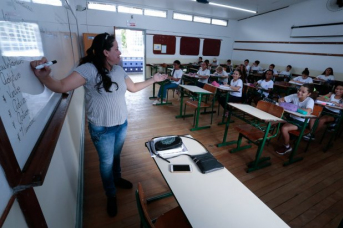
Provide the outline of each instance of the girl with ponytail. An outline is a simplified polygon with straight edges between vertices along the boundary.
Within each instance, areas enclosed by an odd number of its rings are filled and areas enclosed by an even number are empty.
[[[36,66],[47,62],[48,61],[44,56],[41,60],[31,61],[31,68],[39,80],[47,87],[51,90],[58,93],[63,93],[77,88],[83,86],[85,90],[85,94],[86,114],[88,122],[88,126],[91,137],[99,156],[100,168],[100,172],[104,188],[107,198],[107,209],[108,215],[112,217],[117,214],[116,191],[116,187],[128,189],[132,188],[132,183],[127,180],[121,178],[120,155],[126,136],[128,113],[125,98],[126,89],[133,93],[139,91],[156,82],[165,80],[167,75],[156,74],[150,79],[143,82],[134,83],[123,69],[119,65],[121,52],[119,51],[117,42],[112,34],[103,33],[96,36],[93,41],[91,46],[87,51],[86,56],[80,59],[80,65],[68,76],[61,80],[56,80],[50,76],[51,69],[47,66],[39,70],[35,69]]]
[[[303,84],[309,83],[311,84],[313,83],[313,79],[310,77],[309,76],[309,72],[308,68],[305,68],[303,72],[302,71],[302,76],[299,76],[291,80],[290,82],[293,82]]]

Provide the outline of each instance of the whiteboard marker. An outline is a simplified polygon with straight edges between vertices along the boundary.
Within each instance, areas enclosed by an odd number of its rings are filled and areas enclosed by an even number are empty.
[[[57,63],[57,61],[55,60],[51,61],[50,61],[40,65],[36,66],[35,69],[39,70],[45,67],[46,66],[50,66]]]

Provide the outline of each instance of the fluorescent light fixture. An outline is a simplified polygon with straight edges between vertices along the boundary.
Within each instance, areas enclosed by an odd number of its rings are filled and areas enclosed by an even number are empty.
[[[256,11],[249,10],[237,7],[235,7],[227,5],[220,4],[212,2],[209,2],[209,5],[212,5],[221,7],[233,9],[247,12],[252,13],[254,13],[255,15]],[[191,1],[195,1],[197,0],[193,0]]]
[[[62,4],[61,0],[32,0],[33,3],[44,4],[56,6],[62,6]]]
[[[96,2],[88,2],[88,9],[92,9],[99,10],[109,11],[116,12],[116,5],[112,4]]]

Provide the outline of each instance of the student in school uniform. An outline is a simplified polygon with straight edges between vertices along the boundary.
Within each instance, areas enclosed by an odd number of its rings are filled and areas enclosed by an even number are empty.
[[[219,66],[216,68],[216,72],[213,74],[217,76],[221,76],[223,77],[218,77],[218,83],[222,85],[225,84],[229,83],[228,82],[228,76],[227,71],[226,73],[223,69],[223,67]]]
[[[268,69],[265,73],[265,79],[260,80],[254,83],[255,85],[256,86],[260,88],[258,91],[254,91],[248,95],[247,103],[250,104],[253,100],[255,104],[257,104],[259,100],[263,99],[264,97],[268,97],[270,92],[272,91],[274,84],[274,83],[272,80],[273,75],[273,71],[269,70]]]
[[[280,72],[281,75],[285,75],[289,77],[291,76],[291,72],[292,66],[291,65],[287,65],[287,66],[285,70]]]
[[[240,64],[240,65],[236,67],[236,71],[237,69],[240,70],[241,74],[241,75],[240,79],[244,82],[243,83],[251,82],[249,81],[253,82],[253,79],[249,79],[251,78],[247,75],[246,68],[246,66],[244,64]]]
[[[228,59],[227,61],[226,72],[230,74],[232,71],[233,73],[233,66],[231,62],[231,59]]]
[[[153,102],[153,105],[155,105],[160,102],[160,99],[163,99],[163,102],[166,102],[166,98],[167,90],[170,89],[177,89],[180,83],[183,75],[183,73],[182,69],[180,69],[181,64],[179,60],[175,60],[173,63],[173,69],[170,77],[167,78],[172,82],[163,86],[163,92],[161,86],[158,93],[158,99]]]
[[[211,65],[212,66],[219,66],[220,65],[218,60],[215,58],[213,58]]]
[[[260,71],[263,69],[259,66],[260,62],[259,60],[256,60],[252,65],[250,69],[251,72],[256,71]]]
[[[120,156],[123,145],[126,137],[128,113],[125,98],[126,89],[133,93],[139,91],[156,82],[165,80],[168,75],[155,74],[152,79],[147,80],[143,82],[134,83],[119,64],[121,52],[119,51],[117,42],[114,36],[107,33],[97,34],[93,40],[91,46],[87,51],[87,55],[80,59],[80,63],[69,76],[61,80],[57,80],[50,76],[51,69],[47,66],[39,70],[35,69],[36,66],[48,62],[46,58],[36,61],[31,61],[31,67],[38,79],[48,88],[54,92],[63,93],[77,88],[81,86],[85,87],[85,104],[89,130],[91,138],[98,153],[100,168],[100,173],[103,185],[107,198],[107,212],[110,217],[117,215],[117,200],[116,193],[118,188],[131,189],[133,186],[131,182],[121,177]]]
[[[199,65],[203,62],[202,57],[199,57],[198,60],[198,65]]]
[[[233,76],[233,78],[230,83],[231,84],[223,84],[226,86],[230,87],[235,92],[230,92],[229,101],[227,102],[235,102],[237,103],[242,101],[242,97],[243,81],[240,79],[242,74],[240,70],[236,69],[233,73],[232,78]],[[219,97],[219,102],[223,108],[225,107],[226,97],[221,97],[223,96]]]
[[[249,59],[245,59],[244,62],[245,70],[247,75],[249,75],[250,69],[249,63]]]
[[[211,65],[210,67],[210,63],[208,59],[207,58],[204,62],[207,64],[207,68],[210,69]]]
[[[198,79],[197,86],[198,86],[202,88],[203,88],[204,84],[208,83],[208,79],[210,76],[210,70],[208,69],[208,65],[205,60],[202,64],[201,62],[201,66],[198,72],[197,71],[197,76],[199,76],[199,81]]]
[[[270,64],[269,66],[269,70],[272,70],[273,72],[274,77],[275,76],[279,74],[278,73],[276,69],[275,71],[275,65],[274,64]]]
[[[335,80],[334,75],[333,69],[330,67],[328,67],[322,74],[316,77],[318,80],[325,81],[331,80],[331,81]]]
[[[300,88],[296,94],[292,94],[288,96],[279,99],[279,103],[283,102],[287,102],[292,103],[298,106],[298,108],[310,114],[312,113],[314,106],[314,101],[310,96],[314,89],[314,86],[311,84],[303,84]],[[302,126],[304,123],[305,119],[297,116],[290,115],[290,121],[294,122],[295,124],[291,123],[287,123],[282,126],[281,131],[284,141],[284,145],[283,145],[276,149],[276,153],[283,155],[292,151],[292,148],[289,143],[290,143],[290,138],[289,131],[298,130],[298,126]]]
[[[335,105],[339,107],[343,107],[343,85],[337,85],[334,90],[336,92],[332,93],[329,93],[323,96],[318,97],[317,100],[333,103]],[[334,128],[339,117],[335,117],[330,115],[324,115],[320,117],[315,133],[316,133],[322,129],[325,123],[327,123],[334,122],[328,126],[332,129]],[[324,111],[324,112],[329,113],[333,113],[331,114],[338,115],[341,111],[341,110],[325,106]],[[315,140],[314,134],[309,133],[303,137],[306,140]],[[309,126],[311,130],[312,129],[316,120],[311,118]]]
[[[310,77],[309,76],[310,73],[309,72],[308,68],[305,68],[303,72],[302,71],[302,76],[299,76],[291,80],[291,82],[294,82],[302,84],[308,83],[312,84],[313,82],[312,78]]]

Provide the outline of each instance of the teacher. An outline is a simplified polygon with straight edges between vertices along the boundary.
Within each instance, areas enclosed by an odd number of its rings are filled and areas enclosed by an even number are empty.
[[[107,198],[107,209],[108,215],[112,217],[117,214],[117,210],[116,187],[127,189],[132,189],[132,183],[126,180],[121,177],[120,156],[123,145],[126,137],[127,127],[127,119],[128,113],[125,98],[126,89],[133,93],[139,91],[155,82],[166,80],[167,75],[155,74],[152,79],[142,82],[134,83],[123,69],[119,65],[121,53],[118,48],[118,44],[113,35],[106,33],[96,35],[91,46],[87,51],[87,55],[80,59],[80,64],[70,75],[61,80],[56,80],[50,76],[51,69],[47,66],[39,70],[35,69],[36,66],[47,62],[47,58],[31,62],[31,67],[38,79],[47,87],[51,90],[58,93],[63,93],[84,86],[85,92],[86,113],[88,122],[88,128],[93,142],[99,156],[100,170],[103,185]]]

